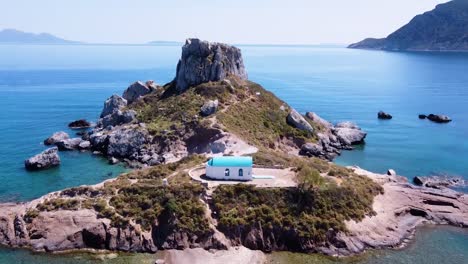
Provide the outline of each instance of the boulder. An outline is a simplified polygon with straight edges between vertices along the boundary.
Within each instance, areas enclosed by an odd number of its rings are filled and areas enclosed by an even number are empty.
[[[64,151],[75,150],[79,149],[79,145],[84,141],[80,138],[73,138],[71,139],[67,139],[56,143],[56,145],[60,151]]]
[[[122,97],[126,100],[127,100],[128,105],[132,103],[142,96],[143,96],[151,92],[152,90],[147,84],[140,81],[137,81],[128,87],[124,92]]]
[[[439,123],[447,123],[452,121],[453,120],[449,117],[445,115],[439,115],[431,114],[427,116],[428,119],[434,122]]]
[[[229,45],[218,43],[211,43],[197,39],[188,39],[182,49],[182,55],[177,66],[177,70],[175,79],[177,91],[182,92],[189,88],[189,87],[212,81],[220,81],[230,76],[234,76],[242,80],[246,80],[247,76],[240,49]]]
[[[363,131],[355,124],[351,122],[344,122],[337,124],[332,131],[343,145],[354,145],[363,143],[365,138],[367,135],[367,133]]]
[[[378,114],[378,119],[381,119],[388,120],[392,119],[392,115],[389,114],[385,112],[381,111],[379,111]]]
[[[44,145],[52,145],[56,144],[56,143],[70,138],[68,134],[66,132],[60,131],[58,132],[56,132],[50,137],[45,140],[44,141]]]
[[[108,115],[112,114],[116,112],[127,105],[127,100],[126,100],[118,95],[113,95],[105,101],[103,110],[102,111],[100,117],[102,118]]]
[[[206,102],[205,102],[203,106],[201,107],[200,112],[202,116],[209,116],[213,114],[217,111],[219,102],[218,101],[218,100],[210,100]]]
[[[306,119],[294,109],[293,108],[287,117],[287,121],[290,125],[295,127],[301,130],[307,131],[312,133],[314,130],[312,126],[308,123]]]
[[[320,116],[313,112],[307,112],[305,116],[314,122],[319,124],[325,127],[325,128],[329,128],[332,127],[332,124],[324,119],[320,117]]]
[[[395,171],[396,170],[390,169],[387,171],[387,175],[392,176],[396,176],[397,175]]]
[[[136,121],[136,112],[133,110],[128,110],[124,111],[118,110],[117,111],[98,120],[98,127],[102,127],[105,128],[111,126],[116,126],[124,124],[132,123],[132,122]]]
[[[68,127],[72,129],[80,129],[87,128],[91,127],[91,123],[84,119],[80,119],[72,122],[68,124]]]
[[[50,148],[37,155],[26,160],[25,161],[25,168],[29,170],[35,170],[46,169],[51,167],[58,166],[60,163],[60,158],[58,154],[58,150],[55,146],[54,148]]]
[[[427,117],[427,116],[423,114],[419,114],[418,118],[421,119],[426,119]]]
[[[82,150],[89,149],[91,148],[91,144],[90,141],[84,140],[83,141],[82,140],[80,144],[79,142],[78,148]]]

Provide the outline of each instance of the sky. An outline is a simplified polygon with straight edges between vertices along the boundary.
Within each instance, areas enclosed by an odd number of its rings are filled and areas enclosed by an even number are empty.
[[[0,29],[11,28],[34,33],[47,32],[66,39],[96,43],[143,43],[160,40],[173,41],[182,41],[189,37],[196,37],[212,41],[248,44],[318,44],[333,43],[346,44],[358,41],[368,37],[384,37],[410,21],[415,15],[431,10],[438,4],[448,0],[271,0],[0,0]]]

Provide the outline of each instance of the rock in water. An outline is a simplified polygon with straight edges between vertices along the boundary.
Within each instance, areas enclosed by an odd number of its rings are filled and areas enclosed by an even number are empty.
[[[102,118],[108,115],[110,115],[116,112],[127,105],[127,100],[118,95],[113,95],[105,101],[104,106],[104,107],[100,116]]]
[[[71,138],[73,139],[68,139],[61,141],[57,142],[56,145],[60,151],[65,151],[76,150],[80,148],[79,145],[84,141],[80,138]]]
[[[313,127],[307,121],[303,116],[294,109],[293,108],[287,117],[287,123],[301,130],[307,131],[312,133],[313,131]]]
[[[209,100],[202,106],[200,111],[203,116],[209,116],[213,114],[217,111],[218,105],[219,104],[218,100]]]
[[[145,83],[140,82],[142,81],[137,81],[131,85],[124,91],[123,96],[124,99],[127,100],[127,103],[130,104],[132,103],[142,96],[148,94],[153,90]],[[155,83],[150,83],[153,84]]]
[[[449,117],[444,115],[437,115],[431,114],[427,116],[428,119],[434,122],[439,123],[447,123],[452,121],[453,120]]]
[[[60,131],[53,134],[53,135],[45,140],[44,141],[44,145],[53,145],[61,141],[62,141],[66,140],[70,138],[69,136],[66,132]]]
[[[91,123],[84,119],[80,119],[72,122],[68,124],[68,128],[69,127],[72,129],[78,129],[87,128],[91,127]]]
[[[343,122],[338,124],[334,127],[333,132],[341,142],[344,145],[354,145],[363,143],[365,138],[367,135],[367,133],[363,131],[355,124],[351,122]]]
[[[378,113],[378,119],[381,119],[388,120],[392,119],[392,115],[389,114],[385,112],[381,111],[379,112]]]
[[[423,114],[419,114],[418,117],[420,119],[426,119],[427,117],[427,116]]]
[[[182,56],[177,66],[177,71],[175,79],[177,91],[182,92],[192,86],[211,81],[220,81],[229,76],[234,76],[243,80],[247,80],[247,74],[244,65],[240,49],[225,44],[217,43],[211,43],[197,39],[188,39],[182,49]]]
[[[37,155],[26,160],[25,161],[25,165],[26,169],[31,170],[35,170],[46,169],[51,167],[58,166],[60,163],[60,158],[58,155],[58,148],[54,147],[55,148],[50,148]]]

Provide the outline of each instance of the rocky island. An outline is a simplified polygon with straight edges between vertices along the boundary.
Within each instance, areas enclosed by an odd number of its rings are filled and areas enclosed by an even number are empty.
[[[349,45],[349,48],[362,49],[393,50],[392,51],[468,51],[468,38],[466,37],[468,33],[468,0],[452,0],[450,2],[438,5],[435,9],[415,17],[409,23],[388,36],[381,39],[369,38],[357,43]]]
[[[121,95],[112,95],[105,103],[97,126],[80,138],[70,138],[66,133],[58,132],[45,140],[46,144],[58,146],[60,150],[86,149],[141,168],[94,186],[83,186],[52,193],[27,203],[0,204],[0,244],[11,247],[26,247],[36,251],[50,252],[81,249],[141,252],[176,249],[229,250],[240,245],[248,250],[320,253],[335,256],[347,256],[360,253],[370,248],[386,248],[397,247],[409,239],[418,225],[428,223],[468,227],[468,200],[466,196],[445,188],[415,187],[393,171],[387,175],[374,174],[356,167],[345,168],[329,162],[343,150],[351,150],[354,145],[363,143],[367,134],[351,121],[333,125],[311,111],[303,115],[256,83],[249,81],[239,49],[229,45],[189,39],[184,46],[174,80],[166,85],[158,85],[151,81],[134,83]],[[192,172],[214,155],[252,155],[256,166],[285,172],[291,178],[287,185],[223,184],[209,186],[195,179]]]

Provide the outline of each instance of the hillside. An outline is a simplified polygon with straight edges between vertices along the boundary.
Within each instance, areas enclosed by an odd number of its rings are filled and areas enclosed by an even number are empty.
[[[439,5],[433,10],[417,16],[413,18],[410,22],[387,37],[382,39],[369,38],[357,43],[349,45],[349,48],[362,49],[376,49],[380,50],[409,51],[468,51],[468,0],[452,0],[454,1]]]
[[[29,33],[13,29],[5,29],[0,32],[0,43],[4,43],[27,44],[76,44],[81,42],[66,40],[47,33],[33,34],[35,33]]]

